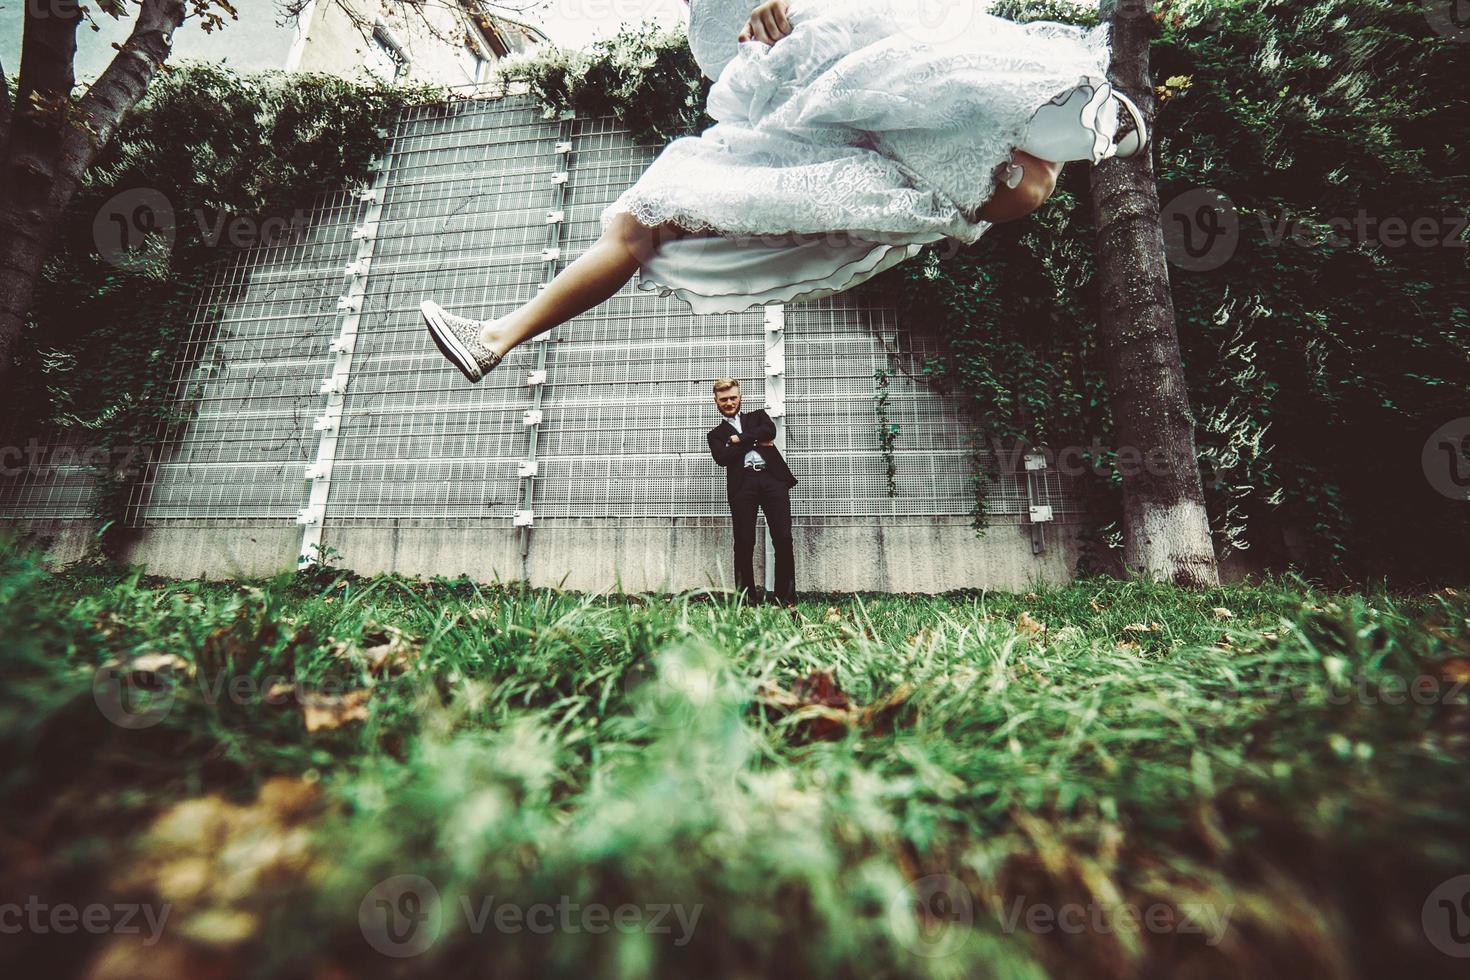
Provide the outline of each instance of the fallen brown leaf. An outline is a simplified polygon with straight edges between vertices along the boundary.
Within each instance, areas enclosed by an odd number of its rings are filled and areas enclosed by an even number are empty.
[[[1461,684],[1470,683],[1470,658],[1458,656],[1454,656],[1428,665],[1429,671],[1442,682],[1453,684]]]
[[[366,704],[370,695],[370,690],[360,689],[340,695],[328,695],[309,691],[297,692],[301,702],[306,730],[311,733],[320,730],[334,730],[351,721],[366,720],[368,716]]]
[[[780,714],[789,715],[797,722],[796,729],[804,737],[812,739],[835,739],[843,737],[850,728],[867,729],[876,734],[884,734],[889,730],[895,711],[910,698],[913,692],[912,684],[902,683],[884,699],[866,707],[856,705],[837,685],[830,672],[822,671],[813,673],[797,680],[790,691],[767,681],[757,689],[757,703]]]
[[[139,944],[135,936],[120,936],[95,959],[87,977],[114,979],[162,975],[229,977],[241,975],[229,961],[241,944],[257,936],[279,896],[321,870],[323,862],[308,826],[325,802],[317,782],[279,775],[264,782],[254,803],[238,804],[217,793],[178,802],[157,816],[116,873],[112,883],[118,892],[148,894],[173,910],[160,942],[138,959]],[[178,973],[170,972],[169,964],[187,962],[190,968]]]
[[[101,669],[114,672],[112,676],[125,677],[131,686],[141,690],[156,690],[166,677],[193,677],[196,672],[195,665],[174,654],[152,652],[135,656],[125,663],[115,658],[110,659],[103,664]]]
[[[349,640],[337,642],[329,651],[340,659],[363,664],[372,676],[394,675],[407,671],[417,662],[421,648],[421,640],[390,624],[379,624],[370,620],[364,624],[362,641]]]

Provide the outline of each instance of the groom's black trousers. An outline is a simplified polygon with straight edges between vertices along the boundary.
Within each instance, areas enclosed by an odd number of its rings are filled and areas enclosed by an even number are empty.
[[[753,550],[756,538],[756,517],[758,508],[764,513],[774,548],[774,595],[781,604],[795,603],[793,542],[789,488],[768,469],[761,471],[746,469],[739,486],[730,497],[734,531],[734,566],[736,587],[745,589],[748,597],[754,598]]]

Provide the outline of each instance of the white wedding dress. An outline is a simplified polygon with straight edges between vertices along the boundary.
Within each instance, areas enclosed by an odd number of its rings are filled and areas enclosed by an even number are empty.
[[[689,40],[702,71],[713,80],[706,109],[716,124],[697,136],[678,138],[600,215],[603,228],[614,214],[625,211],[650,227],[670,220],[700,235],[665,240],[639,268],[638,289],[681,298],[695,314],[739,312],[758,305],[816,299],[850,288],[918,253],[924,244],[947,238],[972,244],[992,225],[975,215],[994,190],[996,175],[1039,107],[1083,82],[1102,83],[1110,60],[1106,23],[1087,29],[1045,21],[1023,25],[984,12],[985,0],[790,0],[788,18],[793,31],[772,45],[735,39],[759,0],[691,0]]]

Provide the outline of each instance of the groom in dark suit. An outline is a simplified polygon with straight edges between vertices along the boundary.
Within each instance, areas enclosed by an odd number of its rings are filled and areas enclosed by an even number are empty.
[[[734,570],[737,589],[744,589],[743,603],[755,604],[753,549],[755,541],[757,507],[764,512],[774,547],[774,596],[782,606],[794,606],[794,563],[789,490],[798,483],[775,444],[776,425],[762,409],[741,414],[739,381],[724,377],[714,383],[715,404],[725,419],[706,435],[714,462],[725,468],[728,498],[734,526]]]

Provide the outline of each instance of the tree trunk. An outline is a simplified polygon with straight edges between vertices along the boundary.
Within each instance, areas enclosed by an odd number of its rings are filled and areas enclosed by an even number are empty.
[[[143,0],[133,32],[106,69],[80,100],[73,100],[76,34],[81,17],[79,0],[50,0],[25,5],[24,33],[15,109],[0,132],[0,391],[5,390],[15,351],[43,264],[55,242],[62,215],[91,163],[117,130],[126,112],[142,98],[152,77],[170,53],[173,32],[184,20],[185,0]]]
[[[1093,216],[1098,232],[1098,269],[1101,301],[1100,340],[1122,472],[1124,566],[1147,576],[1189,586],[1218,585],[1218,570],[1204,500],[1194,436],[1195,419],[1189,404],[1164,249],[1151,140],[1145,151],[1130,159],[1107,159],[1093,169],[1091,183]],[[1112,23],[1111,83],[1137,103],[1152,130],[1154,104],[1147,49],[1154,25],[1147,0],[1102,0],[1101,16]]]

